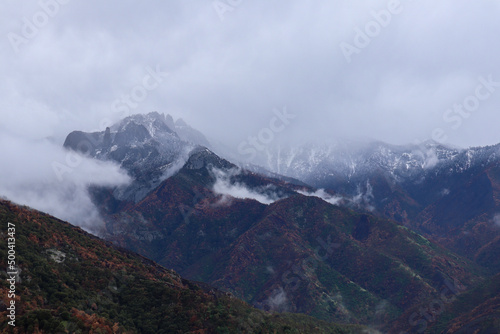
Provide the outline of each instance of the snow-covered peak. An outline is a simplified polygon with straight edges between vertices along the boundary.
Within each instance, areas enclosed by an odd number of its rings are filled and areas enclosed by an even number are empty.
[[[169,121],[173,118],[169,115],[161,114],[157,112],[152,112],[147,114],[137,114],[127,117],[121,121],[117,123],[111,127],[111,131],[116,133],[122,131],[128,127],[132,123],[143,126],[148,130],[150,137],[155,137],[158,135],[170,134],[171,135],[176,135],[174,129],[171,127],[174,121]]]
[[[127,171],[134,181],[131,185],[124,188],[117,194],[117,198],[132,200],[139,200],[160,183],[174,166],[184,164],[190,152],[196,145],[189,141],[183,140],[171,127],[174,123],[171,116],[154,112],[147,114],[131,115],[102,132],[88,133],[77,131],[70,133],[66,139],[64,146],[71,149],[82,152],[97,159],[114,161]]]

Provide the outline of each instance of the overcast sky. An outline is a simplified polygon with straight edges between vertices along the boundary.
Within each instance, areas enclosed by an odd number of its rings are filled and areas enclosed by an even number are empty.
[[[180,117],[212,138],[228,143],[237,143],[269,126],[277,108],[295,116],[280,135],[319,139],[337,136],[364,136],[398,144],[410,143],[432,138],[463,147],[500,143],[500,97],[500,4],[497,0],[359,1],[238,0],[146,1],[45,0],[37,1],[2,0],[0,4],[0,141],[2,155],[16,140],[23,149],[25,159],[16,159],[20,164],[44,153],[43,147],[29,144],[48,137],[60,146],[70,130],[98,130],[128,114],[158,111]],[[0,172],[16,172],[16,167],[2,158]]]
[[[500,70],[498,38],[500,34],[500,3],[494,0],[470,1],[463,0],[427,1],[295,1],[224,0],[174,1],[105,1],[57,0],[30,1],[3,0],[0,4],[1,51],[0,56],[1,130],[36,138],[54,136],[60,141],[73,129],[91,130],[101,128],[106,119],[115,120],[125,113],[160,111],[180,117],[209,135],[226,141],[243,139],[268,125],[273,109],[287,107],[288,112],[297,115],[286,132],[312,137],[339,135],[361,135],[396,143],[406,143],[430,138],[435,128],[442,128],[449,142],[463,146],[500,143],[499,119],[500,87],[476,106],[473,99],[467,100],[473,110],[467,118],[455,113],[443,120],[446,110],[474,95],[482,77],[500,81]],[[144,101],[140,87],[149,69],[162,71],[159,85],[150,80]],[[118,111],[120,98],[134,93],[131,109]],[[365,38],[357,36],[359,31],[368,32]],[[372,13],[379,13],[379,24]]]

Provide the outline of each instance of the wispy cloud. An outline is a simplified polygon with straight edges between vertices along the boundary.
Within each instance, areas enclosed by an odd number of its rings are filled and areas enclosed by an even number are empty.
[[[351,199],[351,202],[357,206],[360,207],[364,208],[370,211],[374,211],[375,209],[374,204],[373,206],[372,202],[374,199],[373,188],[370,183],[368,180],[366,183],[366,187],[364,190],[359,184],[358,189],[358,194]]]
[[[311,196],[318,197],[329,203],[334,205],[338,205],[342,200],[343,198],[339,196],[335,196],[331,195],[328,193],[323,189],[319,189],[314,192],[309,192],[302,190],[297,190],[297,192],[303,195],[307,196]]]
[[[164,168],[166,168],[164,172],[162,177],[162,181],[165,180],[178,173],[181,168],[185,165],[188,160],[190,151],[191,151],[192,147],[187,147],[177,160],[171,163],[167,166]]]
[[[242,170],[234,169],[227,171],[228,172],[215,169],[212,172],[216,179],[212,190],[217,194],[225,196],[230,196],[235,198],[248,199],[252,199],[267,205],[283,198],[278,195],[275,189],[275,186],[270,184],[263,187],[251,188],[242,183],[234,181],[234,177],[240,174]]]

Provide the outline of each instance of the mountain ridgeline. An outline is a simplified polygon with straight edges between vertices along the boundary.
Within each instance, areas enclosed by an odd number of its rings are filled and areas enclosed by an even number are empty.
[[[418,145],[398,146],[377,142],[349,144],[338,142],[329,145],[269,146],[255,162],[260,163],[270,171],[296,178],[315,187],[329,190],[342,194],[353,208],[367,210],[376,215],[389,218],[439,242],[446,247],[487,267],[496,273],[500,271],[500,259],[499,254],[500,245],[500,145],[463,149],[450,148],[432,141]]]
[[[95,233],[116,245],[136,252],[189,279],[206,283],[239,298],[264,311],[303,313],[325,321],[364,324],[382,332],[421,332],[421,328],[454,332],[471,328],[498,329],[497,284],[499,271],[500,209],[500,175],[497,146],[465,150],[453,149],[431,142],[418,146],[397,146],[375,143],[353,146],[333,145],[289,147],[266,147],[266,161],[258,167],[241,168],[237,161],[229,162],[208,149],[208,142],[203,135],[182,122],[157,113],[130,116],[102,132],[94,133],[73,132],[66,138],[65,147],[97,159],[115,161],[134,179],[130,185],[113,188],[94,188],[89,189],[102,215],[105,224]],[[444,288],[453,294],[434,318],[421,314],[422,307],[442,299]],[[487,302],[473,298],[468,292],[486,286],[482,294],[492,298]],[[479,309],[463,307],[464,297]]]

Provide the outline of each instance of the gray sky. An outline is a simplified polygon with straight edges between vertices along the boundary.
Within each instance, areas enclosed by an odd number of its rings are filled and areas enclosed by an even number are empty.
[[[19,172],[16,163],[38,167],[37,157],[53,151],[52,163],[61,157],[53,150],[72,129],[97,130],[128,114],[158,111],[180,117],[209,136],[233,146],[269,127],[277,108],[294,115],[279,136],[318,139],[340,136],[364,136],[399,144],[409,143],[434,137],[455,145],[470,146],[500,143],[500,95],[500,19],[500,2],[494,0],[346,1],[250,0],[137,1],[53,0],[29,1],[2,0],[0,4],[0,147],[1,153],[10,152],[14,142],[19,148],[16,159],[0,162],[0,172],[10,174]],[[123,181],[113,166],[108,166],[119,182]],[[50,168],[39,176],[49,181],[55,176],[46,174]],[[32,144],[42,138],[53,138],[38,145]],[[5,194],[6,184],[0,182],[0,190]],[[89,182],[78,178],[75,183]]]
[[[447,109],[473,95],[481,77],[500,81],[500,70],[498,38],[500,34],[500,3],[494,0],[394,1],[296,1],[223,0],[183,1],[101,1],[61,0],[57,8],[53,5],[56,0],[26,1],[3,0],[0,5],[0,58],[1,130],[34,138],[54,136],[60,141],[73,129],[91,130],[101,128],[107,118],[115,120],[126,113],[158,111],[181,117],[210,136],[229,142],[242,140],[267,126],[275,108],[284,108],[296,116],[285,132],[315,138],[336,135],[363,135],[395,143],[406,143],[429,138],[434,128],[442,128],[450,143],[463,146],[500,143],[500,133],[496,126],[500,117],[500,87],[477,106],[470,100],[473,111],[468,118],[455,113],[447,115],[455,121],[443,121]],[[149,68],[169,73],[158,87],[146,91],[140,88]],[[121,96],[133,94],[137,97],[127,112],[117,112]],[[369,45],[355,44],[356,29],[370,32]],[[358,49],[348,62],[340,46],[348,44]],[[373,13],[391,10],[390,19],[380,13],[382,24],[377,25]],[[25,27],[31,24],[35,25],[35,32]]]

